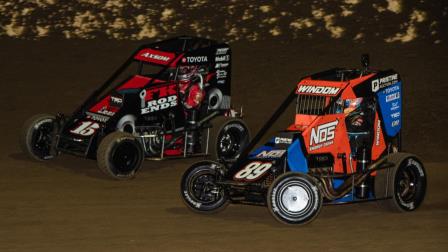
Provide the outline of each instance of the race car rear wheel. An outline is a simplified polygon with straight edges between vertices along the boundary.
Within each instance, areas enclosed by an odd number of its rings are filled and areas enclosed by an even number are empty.
[[[231,118],[227,117],[219,117],[212,122],[213,127],[210,132],[209,149],[209,154],[213,160],[221,160],[229,162],[237,159],[243,150],[248,144],[250,139],[250,132],[248,127],[244,121],[240,119]]]
[[[141,143],[131,134],[123,132],[117,131],[106,136],[100,143],[97,153],[97,162],[100,169],[102,171],[107,175],[115,179],[123,180],[133,178],[138,170],[139,170],[142,164],[144,157],[143,149]]]
[[[391,168],[377,171],[375,178],[375,196],[379,199],[386,199],[378,201],[378,204],[382,207],[395,212],[403,212],[412,211],[418,208],[422,203],[425,197],[427,180],[425,170],[423,165],[418,158],[410,154],[404,153],[395,153],[388,156],[388,161],[395,165]]]
[[[181,181],[181,197],[190,210],[200,213],[214,213],[223,210],[229,203],[225,190],[215,182],[218,181],[220,164],[210,161],[202,161],[191,166],[184,174]]]
[[[53,133],[55,125],[55,116],[46,114],[40,114],[32,117],[26,121],[23,127],[21,137],[20,143],[22,150],[34,159],[39,161],[52,159],[57,154],[52,148],[53,137]]]
[[[320,191],[314,179],[306,174],[288,172],[282,175],[275,180],[270,187],[267,196],[268,209],[278,222],[287,224],[302,225],[309,223],[317,217],[321,209],[323,199]]]

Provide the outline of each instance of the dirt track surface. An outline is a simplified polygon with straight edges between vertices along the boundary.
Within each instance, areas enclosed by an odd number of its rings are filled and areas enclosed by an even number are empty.
[[[232,205],[222,212],[214,215],[200,215],[190,212],[181,202],[178,191],[179,178],[191,161],[171,161],[158,164],[158,168],[151,168],[151,163],[146,163],[143,170],[135,180],[123,182],[106,180],[101,176],[93,161],[82,160],[72,157],[63,157],[51,163],[36,163],[27,159],[21,154],[14,152],[3,162],[8,169],[7,173],[2,167],[1,188],[0,250],[55,251],[80,250],[115,251],[290,251],[299,249],[303,251],[321,250],[340,251],[360,250],[383,251],[444,251],[448,246],[447,197],[443,190],[447,175],[446,164],[438,163],[427,164],[430,179],[428,197],[424,205],[416,212],[405,214],[389,213],[371,203],[324,207],[319,217],[310,225],[303,227],[290,227],[277,223],[265,207]]]
[[[372,65],[378,68],[392,67],[401,73],[404,80],[405,104],[405,149],[421,155],[426,166],[429,178],[427,198],[423,206],[416,212],[405,214],[388,213],[377,207],[375,203],[324,207],[319,217],[310,225],[298,228],[278,224],[264,207],[231,205],[221,213],[205,216],[190,212],[182,203],[179,196],[179,181],[183,171],[196,160],[180,160],[154,163],[146,162],[135,180],[122,182],[108,180],[100,173],[95,162],[65,155],[51,162],[34,162],[21,153],[17,143],[21,125],[25,119],[36,113],[70,112],[122,62],[137,45],[129,42],[94,41],[42,41],[38,42],[16,41],[0,41],[0,90],[2,140],[0,146],[0,251],[201,251],[346,251],[350,249],[380,251],[388,250],[409,251],[446,251],[448,247],[448,199],[445,182],[448,177],[447,146],[446,85],[443,72],[447,70],[446,46],[414,43],[409,45],[358,45],[353,47],[349,42],[340,41],[329,46],[321,44],[262,42],[255,44],[237,43],[233,45],[234,60],[233,71],[234,102],[244,105],[248,121],[254,130],[259,126],[256,122],[266,121],[274,106],[280,103],[301,75],[337,66],[358,66],[360,53],[368,51],[372,54]],[[288,125],[290,118],[278,122],[281,127]]]

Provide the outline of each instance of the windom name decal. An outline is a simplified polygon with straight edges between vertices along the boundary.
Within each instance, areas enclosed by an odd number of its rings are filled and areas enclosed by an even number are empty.
[[[331,95],[335,95],[339,92],[340,88],[334,87],[316,86],[306,85],[302,85],[298,87],[297,93],[304,94],[316,94]]]

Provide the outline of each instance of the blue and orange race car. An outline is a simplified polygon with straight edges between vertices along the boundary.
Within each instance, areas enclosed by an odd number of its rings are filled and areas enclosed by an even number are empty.
[[[397,211],[412,211],[420,206],[424,198],[426,190],[426,174],[423,164],[415,155],[401,152],[402,106],[402,81],[399,74],[393,70],[377,71],[369,69],[369,55],[362,55],[362,69],[349,69],[337,68],[307,76],[301,79],[289,95],[260,130],[235,162],[211,161],[201,161],[191,166],[185,173],[181,181],[181,195],[186,205],[196,212],[204,213],[215,212],[224,208],[230,203],[266,205],[274,217],[280,222],[290,224],[306,224],[315,219],[319,213],[323,204],[336,204],[377,200],[382,205]],[[280,132],[263,145],[257,144],[286,109],[294,100],[296,105],[294,121],[286,130]]]

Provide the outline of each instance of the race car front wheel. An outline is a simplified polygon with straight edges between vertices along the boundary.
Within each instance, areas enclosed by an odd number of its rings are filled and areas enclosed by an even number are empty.
[[[24,124],[22,131],[20,143],[22,150],[34,159],[39,161],[52,159],[57,154],[52,148],[53,137],[53,133],[55,125],[55,116],[46,114],[40,114],[32,117],[28,120]]]
[[[102,171],[107,175],[115,179],[123,180],[133,178],[141,166],[144,159],[143,149],[141,144],[132,134],[118,131],[108,135],[101,141],[97,151],[97,162],[100,169]]]
[[[191,166],[184,174],[181,181],[181,197],[188,208],[199,213],[214,213],[224,209],[229,203],[227,196],[223,188],[216,183],[220,175],[219,173],[220,165],[221,164],[210,161],[202,161]]]
[[[287,224],[302,225],[309,223],[317,217],[321,209],[323,200],[319,189],[314,179],[306,174],[302,174],[289,172],[282,175],[275,180],[270,187],[267,196],[268,209],[271,213],[279,222]]]
[[[236,160],[244,149],[248,144],[250,139],[250,132],[248,127],[243,120],[239,119],[224,117],[219,117],[212,122],[213,128],[211,129],[209,145],[209,153],[212,159],[225,161],[230,162]]]
[[[388,156],[388,161],[395,165],[391,168],[377,171],[375,178],[375,195],[377,199],[384,199],[377,202],[382,207],[395,212],[403,212],[412,211],[416,209],[420,206],[424,199],[426,191],[426,172],[423,165],[418,158],[410,154],[404,153],[395,153]]]

